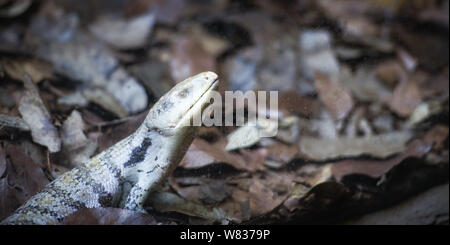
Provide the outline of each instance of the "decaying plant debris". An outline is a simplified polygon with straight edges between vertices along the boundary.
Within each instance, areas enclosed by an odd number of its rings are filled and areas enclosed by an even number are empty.
[[[191,224],[382,223],[381,219],[396,223],[448,224],[448,191],[448,187],[437,187],[415,199],[410,198],[435,186],[447,183],[449,178],[448,123],[449,101],[448,0],[414,1],[300,0],[296,1],[252,0],[241,1],[213,0],[209,4],[196,0],[174,0],[52,1],[22,1],[0,0],[0,219],[5,218],[21,204],[56,177],[132,133],[141,123],[152,104],[178,81],[202,71],[217,71],[221,80],[219,91],[276,90],[280,92],[278,135],[270,138],[260,138],[255,127],[203,127],[179,166],[165,183],[147,200],[148,215],[115,208],[86,209],[72,214],[62,224]],[[428,217],[408,220],[408,210],[399,218],[385,218],[391,211],[383,211],[358,219],[362,215],[393,206],[400,209],[404,200]],[[431,196],[435,206],[419,198]],[[421,212],[422,205],[426,205],[427,211]]]

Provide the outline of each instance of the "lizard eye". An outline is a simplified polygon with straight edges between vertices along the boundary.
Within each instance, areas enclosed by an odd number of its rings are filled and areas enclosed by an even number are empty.
[[[189,89],[187,88],[185,89],[184,89],[178,93],[178,96],[182,98],[184,98],[188,95],[189,91]]]

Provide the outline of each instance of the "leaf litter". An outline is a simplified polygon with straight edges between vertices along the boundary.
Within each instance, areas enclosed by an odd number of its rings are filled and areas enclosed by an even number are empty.
[[[236,127],[201,127],[198,135],[175,171],[147,201],[148,215],[112,207],[80,210],[64,220],[63,224],[231,224],[338,223],[403,200],[432,186],[448,182],[448,54],[448,14],[448,1],[382,1],[330,0],[281,2],[249,0],[247,5],[225,0],[206,5],[193,1],[117,1],[114,5],[107,1],[85,2],[89,11],[81,11],[73,0],[53,1],[0,1],[0,16],[9,20],[0,26],[0,190],[0,218],[5,217],[51,180],[129,135],[140,125],[152,104],[177,82],[204,70],[217,71],[221,80],[219,91],[279,91],[278,123],[269,120],[260,125]],[[259,135],[273,131],[272,125],[278,125],[277,135],[267,138]]]

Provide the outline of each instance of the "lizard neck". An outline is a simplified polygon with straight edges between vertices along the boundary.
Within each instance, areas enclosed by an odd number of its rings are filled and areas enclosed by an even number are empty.
[[[157,186],[172,172],[184,155],[195,136],[196,129],[193,127],[186,127],[168,132],[157,128],[147,127],[144,123],[136,132],[136,134],[128,140],[129,149],[126,153],[129,157],[121,160],[118,164],[123,170],[122,174],[123,186],[123,195],[120,203],[120,207],[135,210],[141,208],[149,193],[149,190],[153,190]]]

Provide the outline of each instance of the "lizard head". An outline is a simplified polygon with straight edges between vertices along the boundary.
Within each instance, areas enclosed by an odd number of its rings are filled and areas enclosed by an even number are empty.
[[[203,110],[210,102],[212,91],[216,89],[218,84],[218,76],[213,72],[203,72],[194,76],[190,77],[183,81],[175,85],[172,89],[159,99],[157,103],[151,109],[145,121],[148,128],[155,128],[168,133],[174,130],[177,130],[185,126],[189,125],[193,117],[201,114]]]

